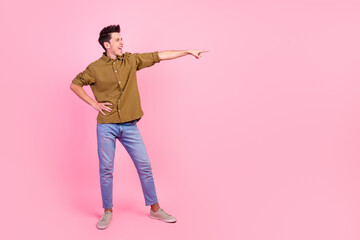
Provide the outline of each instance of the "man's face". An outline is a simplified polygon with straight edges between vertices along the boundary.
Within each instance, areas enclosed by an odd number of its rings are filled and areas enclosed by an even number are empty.
[[[121,56],[123,53],[123,49],[122,51],[123,46],[123,42],[120,33],[116,32],[112,32],[111,35],[110,44],[106,42],[104,43],[106,48],[108,52],[113,54],[117,56]]]

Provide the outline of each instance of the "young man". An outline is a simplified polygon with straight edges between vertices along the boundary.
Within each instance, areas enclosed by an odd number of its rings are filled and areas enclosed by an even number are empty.
[[[123,40],[120,34],[120,25],[111,25],[102,29],[98,41],[105,51],[99,59],[89,64],[84,71],[79,73],[72,81],[70,88],[76,94],[84,101],[90,105],[99,112],[97,118],[97,142],[99,162],[100,184],[104,214],[97,224],[98,229],[104,229],[108,227],[112,217],[112,207],[113,173],[116,138],[120,141],[129,154],[137,170],[140,179],[146,207],[151,205],[150,213],[150,217],[167,222],[176,222],[176,218],[166,213],[159,205],[156,193],[155,188],[151,165],[140,133],[137,127],[137,123],[144,114],[141,107],[136,76],[136,71],[153,65],[163,60],[173,59],[190,54],[199,59],[202,52],[208,52],[204,50],[167,51],[144,53],[133,53],[127,52],[123,53]],[[90,85],[92,91],[95,97],[96,101],[91,98],[82,88],[85,85]]]

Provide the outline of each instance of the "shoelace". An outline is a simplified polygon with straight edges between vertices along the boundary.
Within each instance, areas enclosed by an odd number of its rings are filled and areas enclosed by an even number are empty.
[[[160,213],[163,214],[164,216],[164,214],[168,216],[172,216],[170,215],[163,210],[164,209],[158,209],[162,212]]]
[[[107,211],[106,211],[103,216],[101,220],[99,221],[103,222],[107,221],[110,217],[111,216],[111,212]]]

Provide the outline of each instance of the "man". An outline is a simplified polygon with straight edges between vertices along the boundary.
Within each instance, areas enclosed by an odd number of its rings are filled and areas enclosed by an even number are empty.
[[[145,53],[133,53],[127,52],[123,53],[123,40],[120,34],[120,25],[111,25],[102,29],[98,40],[105,51],[99,59],[89,64],[84,71],[80,73],[73,79],[70,87],[73,92],[99,112],[97,118],[97,142],[99,162],[100,184],[104,213],[97,224],[97,228],[104,229],[108,227],[112,217],[112,207],[113,173],[116,138],[120,141],[129,154],[136,167],[140,179],[146,206],[151,206],[149,217],[167,222],[176,222],[176,218],[166,213],[159,205],[155,188],[151,165],[142,139],[138,128],[137,123],[144,114],[141,107],[139,93],[137,85],[136,72],[143,68],[149,67],[163,60],[167,60],[176,58],[190,54],[199,59],[202,52],[208,52],[204,50],[168,51]],[[96,101],[86,94],[82,87],[85,85],[90,85]]]

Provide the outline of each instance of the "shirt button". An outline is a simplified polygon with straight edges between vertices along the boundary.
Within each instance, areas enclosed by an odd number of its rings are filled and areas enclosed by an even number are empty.
[[[117,70],[114,71],[117,72]]]
[[[112,63],[115,64],[115,62]]]

